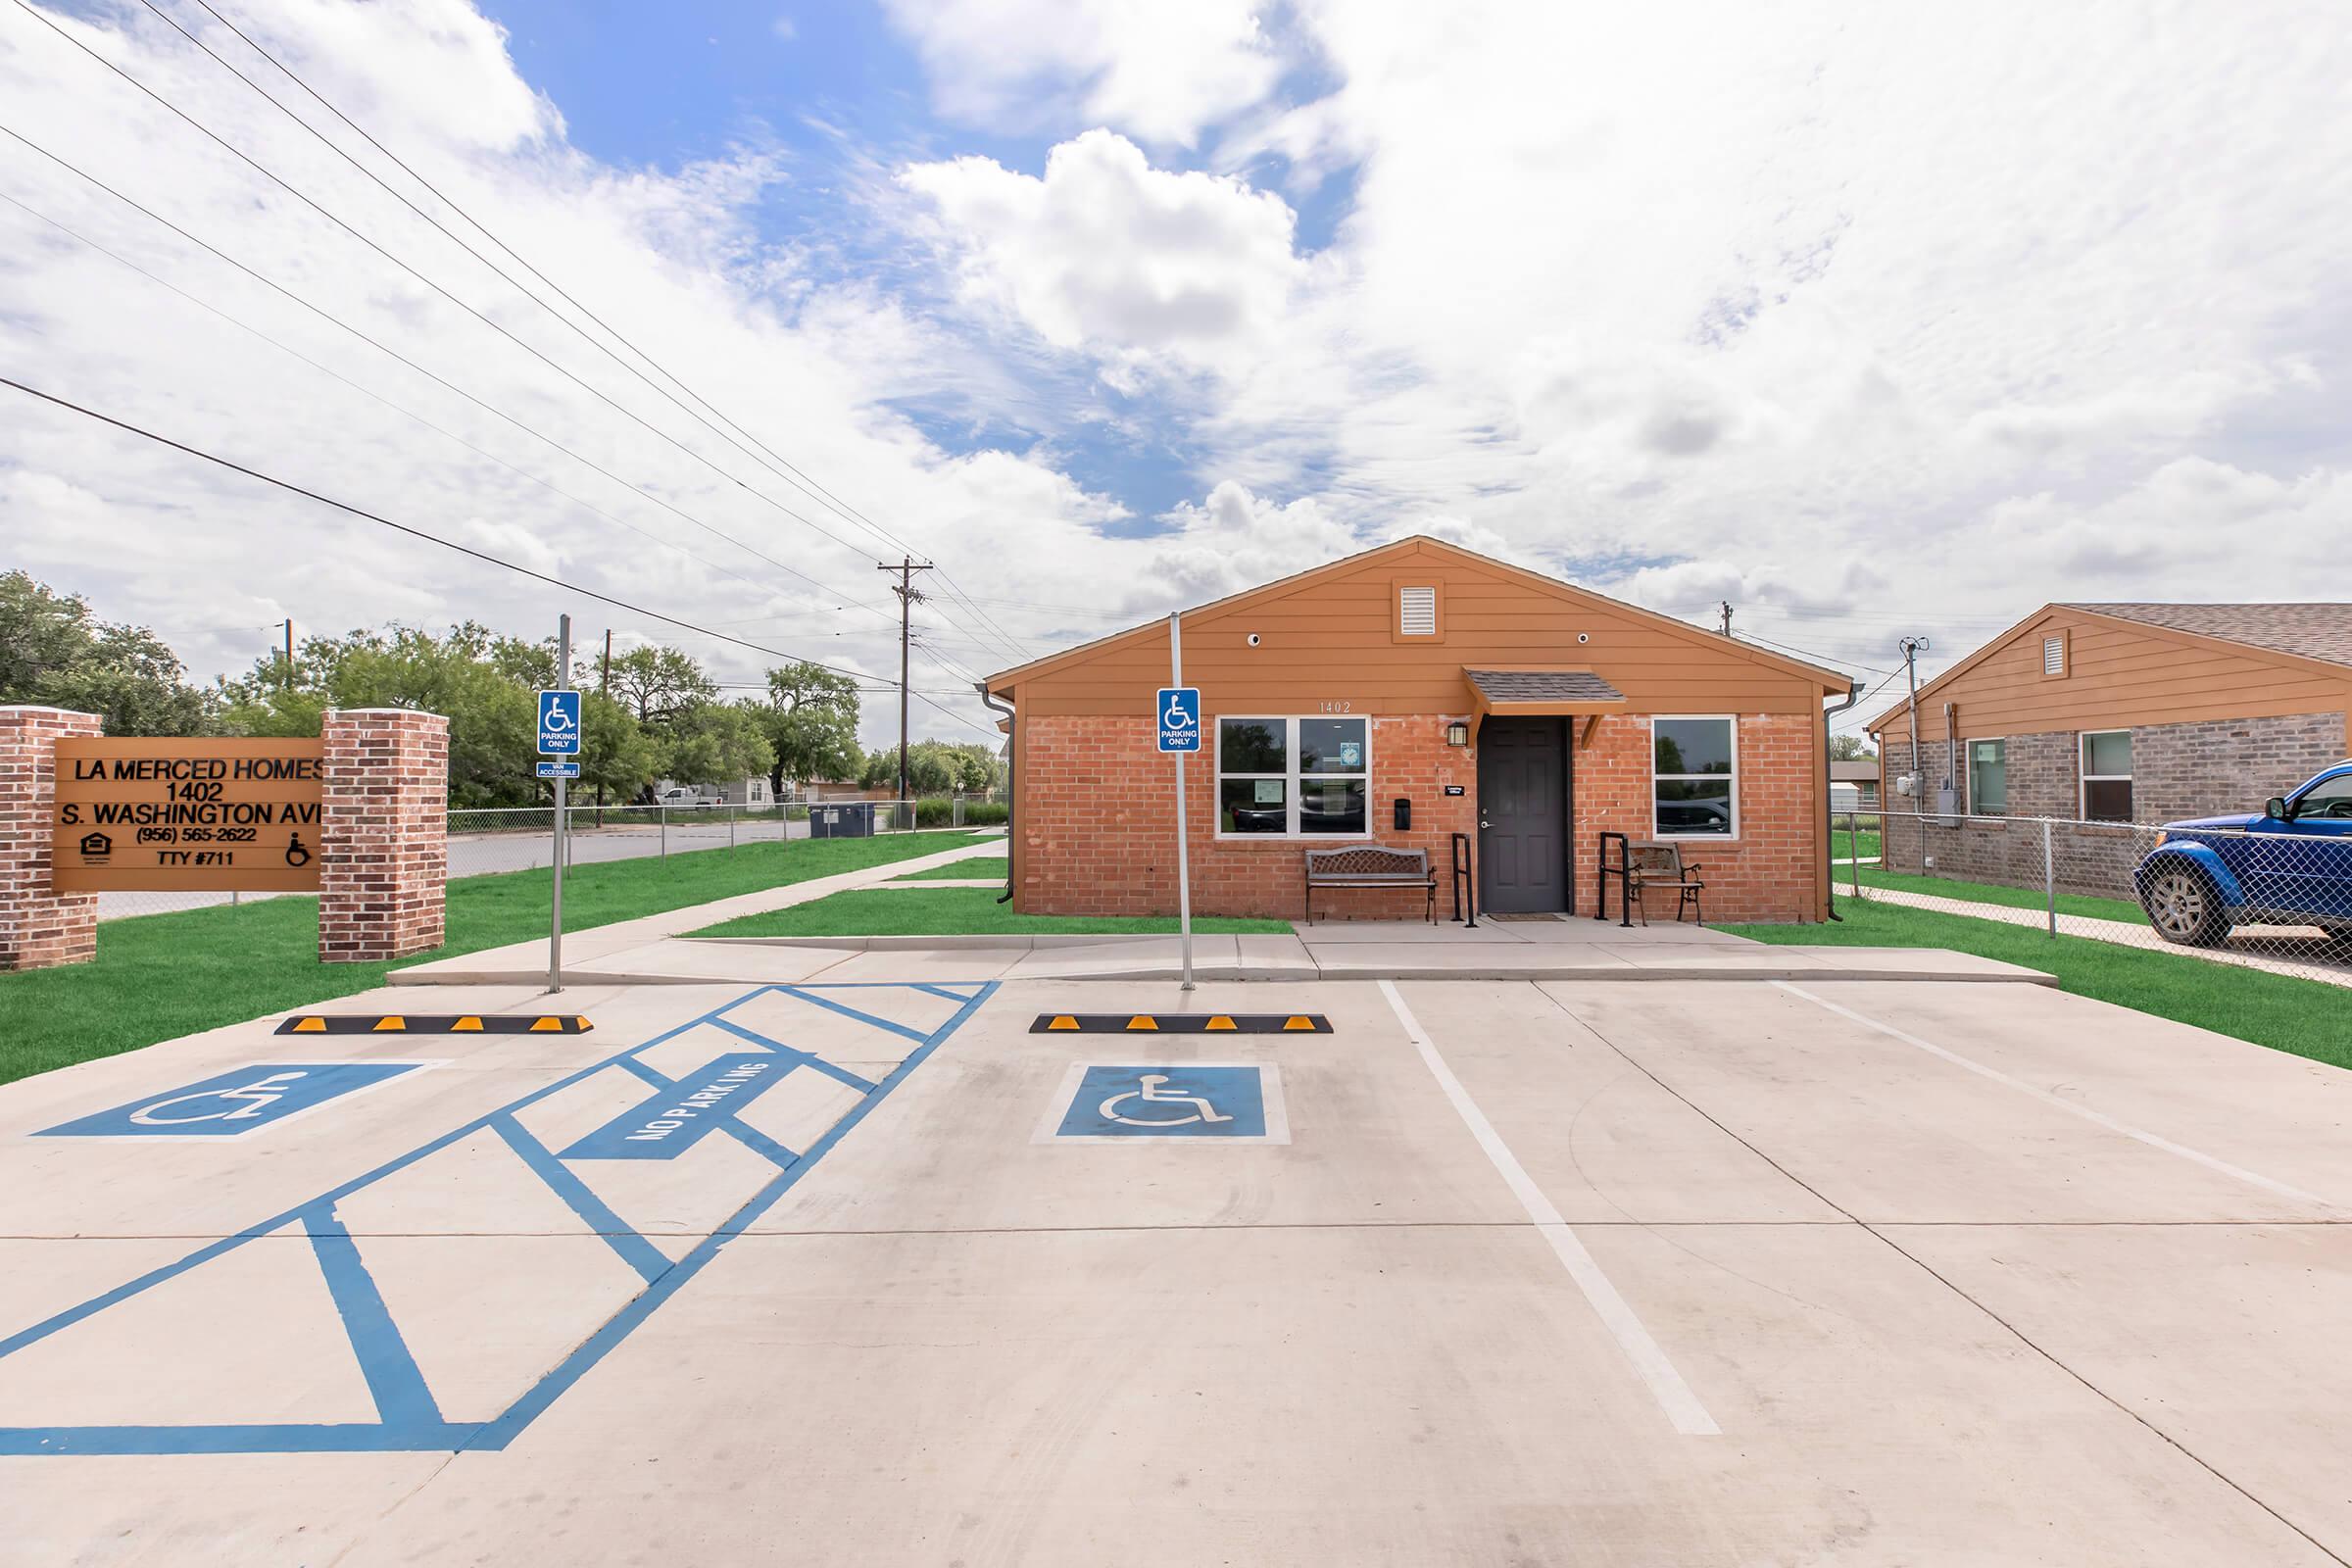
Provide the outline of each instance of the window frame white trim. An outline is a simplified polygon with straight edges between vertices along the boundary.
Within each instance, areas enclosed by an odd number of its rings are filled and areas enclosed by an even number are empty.
[[[2133,772],[2123,774],[2093,774],[2088,771],[2091,740],[2096,737],[2123,735],[2130,741],[2133,734],[2132,728],[2124,727],[2109,730],[2078,732],[2078,802],[2079,819],[2084,821],[2113,821],[2130,822],[2136,818],[2135,745],[2133,749]],[[2093,782],[2124,782],[2132,787],[2132,812],[2126,817],[2115,819],[2094,819],[2089,816],[2087,798],[2089,784]]]
[[[1252,712],[1219,713],[1210,718],[1217,739],[1210,760],[1212,839],[1235,843],[1368,842],[1374,839],[1373,763],[1373,722],[1370,714],[1343,713],[1281,714]],[[1302,721],[1360,721],[1364,730],[1364,753],[1360,774],[1353,770],[1303,775],[1299,772],[1298,725]],[[1227,780],[1280,779],[1286,784],[1286,827],[1282,833],[1228,832],[1222,826],[1222,784]],[[1302,832],[1299,825],[1306,780],[1348,779],[1361,776],[1365,798],[1365,828],[1359,833]],[[1287,770],[1280,772],[1226,771],[1222,765],[1222,724],[1227,721],[1282,724]]]
[[[1734,844],[1740,839],[1741,813],[1739,785],[1740,770],[1738,713],[1657,713],[1649,715],[1652,741],[1648,750],[1651,783],[1650,789],[1652,840],[1658,842]],[[1729,726],[1731,764],[1730,775],[1690,773],[1680,774],[1659,774],[1656,765],[1656,725],[1661,722],[1675,722],[1690,720],[1722,720]],[[1656,785],[1662,778],[1672,780],[1710,779],[1727,776],[1730,784],[1731,822],[1729,834],[1667,832],[1659,826]]]
[[[1968,814],[2009,816],[2006,786],[2006,735],[1994,736],[1981,736],[1963,739],[1961,745],[1964,760],[1963,775],[1965,810]],[[2002,747],[2003,801],[1999,811],[1985,811],[1981,808],[1977,791],[1974,749],[1978,744],[1998,744]]]

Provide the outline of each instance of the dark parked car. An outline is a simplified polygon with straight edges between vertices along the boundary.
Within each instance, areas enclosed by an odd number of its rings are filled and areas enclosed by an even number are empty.
[[[2352,760],[2329,768],[2286,796],[2270,800],[2261,813],[2214,816],[2168,824],[2134,872],[2135,889],[2156,932],[2167,941],[2191,945],[2218,944],[2235,924],[2316,925],[2339,941],[2352,940]]]

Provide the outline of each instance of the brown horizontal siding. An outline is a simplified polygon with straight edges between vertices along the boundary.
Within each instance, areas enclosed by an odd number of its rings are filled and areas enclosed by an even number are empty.
[[[2352,698],[2352,669],[2340,681],[2307,665],[2204,642],[2153,635],[2093,617],[2071,617],[2062,612],[2018,629],[2007,643],[1921,702],[1919,719],[1923,734],[1942,734],[1944,703],[1956,704],[1960,728],[1971,738],[2239,718],[2264,718],[2344,709]],[[2069,673],[2051,678],[2042,673],[2042,640],[2063,633],[2069,640]],[[1899,708],[1884,721],[1888,732],[1908,725]]]
[[[1472,702],[1462,668],[1537,664],[1590,667],[1627,695],[1629,709],[1640,711],[1813,712],[1821,703],[1818,683],[1762,660],[1737,643],[1712,646],[1703,638],[1546,592],[1539,586],[1441,556],[1375,558],[1358,571],[1323,578],[1274,599],[1188,615],[1184,628],[1185,680],[1201,687],[1210,708],[1226,712],[1312,713],[1325,702],[1347,702],[1357,714],[1468,712]],[[1144,711],[1168,671],[1165,635],[1150,631],[1019,682],[1015,702],[1024,712],[1038,715],[1123,714]],[[1424,582],[1440,588],[1444,636],[1392,642],[1396,584]]]

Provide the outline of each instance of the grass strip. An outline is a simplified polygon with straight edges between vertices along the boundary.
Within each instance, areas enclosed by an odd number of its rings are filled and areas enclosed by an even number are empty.
[[[2221,964],[2184,956],[2121,947],[2091,939],[2062,936],[1963,915],[1842,899],[1837,905],[1843,921],[1828,925],[1732,925],[1721,928],[1768,944],[1951,949],[2052,973],[2061,989],[2337,1066],[2352,1066],[2352,1032],[2343,1024],[2352,994],[2335,985]]]
[[[2037,910],[2045,908],[2045,892],[2037,887],[2030,889],[1897,872],[1862,866],[1859,880],[1866,886],[1942,898]],[[2060,913],[2144,924],[2147,916],[2136,902],[2061,893],[2055,903]],[[1852,871],[1843,870],[1832,879],[1841,888],[1851,885]]]
[[[1174,916],[1092,917],[1016,914],[989,889],[945,889],[909,891],[853,890],[790,907],[741,917],[690,934],[698,936],[758,937],[808,937],[911,935],[1151,934],[1175,932],[1179,927]],[[1285,920],[1197,916],[1193,923],[1197,933],[1289,933],[1292,928]]]
[[[1006,870],[1006,858],[1003,856],[975,857],[944,865],[907,872],[892,879],[901,882],[963,879],[1003,879]]]
[[[377,987],[390,969],[427,957],[461,956],[541,936],[549,926],[550,872],[542,868],[452,880],[448,887],[445,945],[434,953],[394,963],[321,964],[317,957],[317,902],[295,897],[103,922],[98,930],[98,959],[87,964],[0,976],[0,1082]],[[565,928],[571,931],[941,852],[967,840],[957,831],[753,845],[573,866],[565,876]]]

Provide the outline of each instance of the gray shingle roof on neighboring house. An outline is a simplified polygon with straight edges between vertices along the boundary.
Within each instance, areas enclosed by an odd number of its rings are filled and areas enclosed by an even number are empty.
[[[2294,655],[2352,665],[2352,603],[2239,603],[2212,604],[2116,603],[2070,603],[2061,608],[2075,609]]]
[[[1472,670],[1466,671],[1469,680],[1493,703],[1564,702],[1623,702],[1624,694],[1608,682],[1589,671]]]

